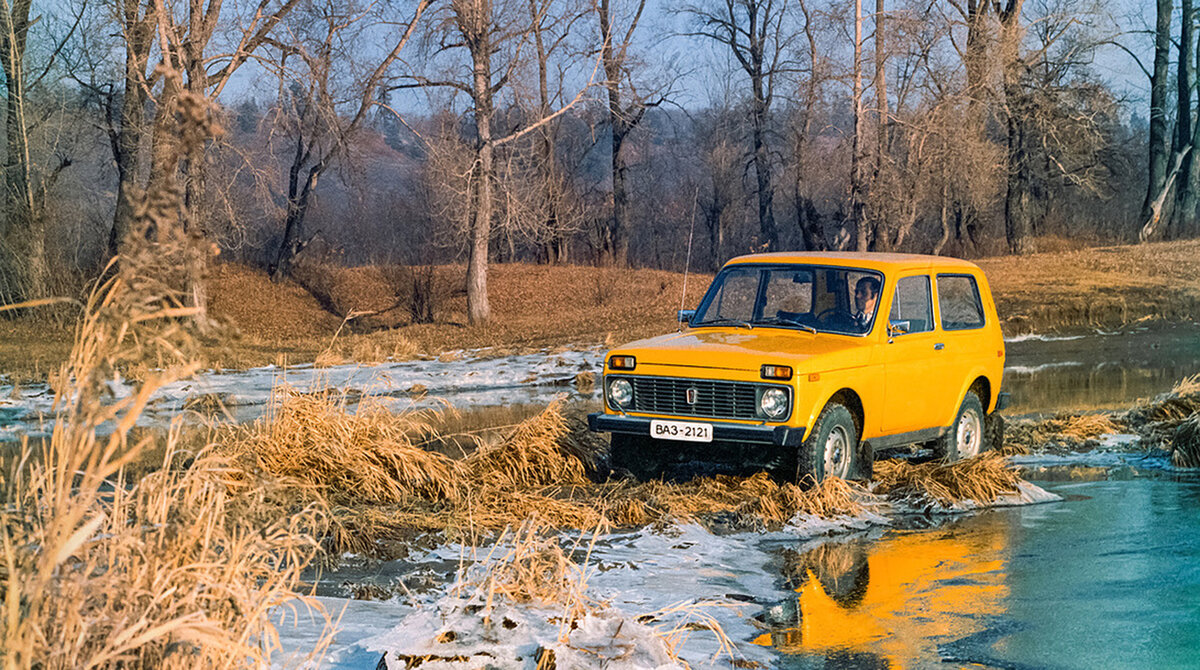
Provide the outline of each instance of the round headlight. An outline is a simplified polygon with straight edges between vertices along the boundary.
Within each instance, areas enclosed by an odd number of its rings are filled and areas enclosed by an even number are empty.
[[[784,390],[776,388],[764,390],[760,398],[760,409],[768,418],[779,419],[785,416],[788,410],[788,395]]]
[[[619,406],[627,406],[632,401],[633,395],[633,389],[631,384],[628,380],[622,379],[615,379],[609,383],[609,394],[610,400]]]

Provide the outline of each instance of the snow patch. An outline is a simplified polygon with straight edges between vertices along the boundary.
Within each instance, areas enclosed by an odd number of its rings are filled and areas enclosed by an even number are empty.
[[[1062,336],[1027,333],[1004,339],[1005,343],[1016,343],[1030,341],[1046,342],[1067,341],[1071,341],[1085,338],[1085,335]],[[1112,333],[1100,333],[1106,335]]]
[[[1050,363],[1033,366],[1011,366],[1005,367],[1004,372],[1007,374],[1019,374],[1028,375],[1051,369],[1070,367],[1081,367],[1085,363],[1074,361],[1065,361],[1061,362]]]
[[[546,403],[562,392],[575,392],[572,383],[579,372],[600,373],[603,363],[603,349],[590,349],[574,351],[546,349],[535,353],[489,358],[487,350],[461,351],[434,359],[389,362],[376,365],[342,365],[320,368],[304,365],[279,368],[273,365],[233,372],[209,371],[166,385],[154,393],[138,425],[165,425],[198,404],[216,406],[218,400],[236,421],[250,421],[265,413],[274,389],[285,384],[301,392],[331,388],[347,392],[352,397],[369,397],[394,410],[440,408],[448,404],[457,408]],[[41,416],[52,417],[54,394],[45,383],[16,388],[0,384],[0,440],[14,440],[21,434],[45,434],[52,429],[52,422],[40,423]],[[133,391],[130,383],[110,382],[110,390],[115,400],[126,397]]]
[[[407,667],[409,659],[426,659],[420,667],[435,670],[489,667],[504,670],[535,670],[540,657],[552,653],[556,667],[587,669],[672,669],[685,667],[672,658],[668,645],[653,629],[612,608],[588,614],[566,626],[562,611],[515,606],[507,603],[481,609],[478,603],[448,597],[435,608],[415,612],[389,631],[362,642],[364,648],[382,655],[389,670],[401,670]]]

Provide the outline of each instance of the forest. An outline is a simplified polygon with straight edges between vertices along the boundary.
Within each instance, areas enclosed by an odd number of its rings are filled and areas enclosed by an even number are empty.
[[[30,0],[0,6],[5,143],[0,251],[0,302],[10,304],[76,294],[123,253],[168,239],[186,240],[192,252],[176,268],[202,314],[206,267],[235,261],[315,287],[319,266],[383,264],[409,268],[464,264],[469,322],[488,322],[488,264],[514,262],[712,270],[735,254],[778,249],[902,251],[975,257],[1033,252],[1064,244],[1097,244],[1196,237],[1200,182],[1196,15],[1191,0],[1128,7],[1092,0],[676,0],[67,0],[35,7]],[[139,217],[147,193],[178,193],[170,218]]]

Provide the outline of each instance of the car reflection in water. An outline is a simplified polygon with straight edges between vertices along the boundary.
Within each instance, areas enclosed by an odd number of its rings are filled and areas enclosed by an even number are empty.
[[[923,667],[943,661],[938,646],[985,632],[991,618],[1003,613],[1007,592],[1004,556],[1010,528],[999,522],[976,517],[971,523],[948,528],[890,532],[878,541],[856,540],[827,543],[804,552],[784,548],[781,553],[782,574],[788,586],[796,591],[797,596],[769,607],[757,617],[769,630],[754,641],[812,661],[823,659],[825,667],[864,668]]]

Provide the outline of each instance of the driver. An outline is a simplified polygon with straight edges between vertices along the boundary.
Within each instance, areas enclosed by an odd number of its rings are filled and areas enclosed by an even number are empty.
[[[875,277],[868,276],[857,280],[855,291],[855,307],[857,312],[852,315],[853,322],[856,328],[863,332],[867,330],[876,309],[880,288],[880,281]]]

